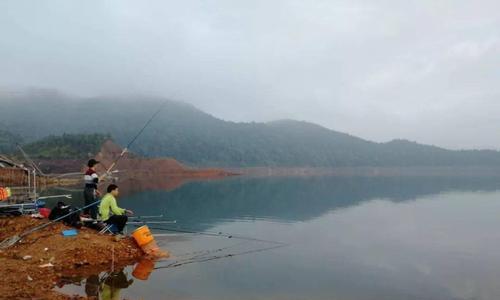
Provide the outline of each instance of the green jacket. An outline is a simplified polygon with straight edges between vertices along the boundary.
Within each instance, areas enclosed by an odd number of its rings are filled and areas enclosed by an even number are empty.
[[[122,215],[125,213],[125,209],[118,207],[116,200],[116,199],[112,194],[108,193],[101,200],[101,202],[99,208],[99,213],[101,217],[101,220],[104,221],[108,220],[110,216],[110,212],[114,215]]]

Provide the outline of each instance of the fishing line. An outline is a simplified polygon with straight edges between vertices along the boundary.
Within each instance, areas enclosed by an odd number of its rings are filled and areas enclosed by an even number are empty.
[[[178,228],[164,227],[150,227],[150,229],[160,230],[174,232],[194,234],[209,236],[218,237],[226,237],[226,238],[242,240],[259,242],[280,245],[288,245],[287,243],[276,241],[267,240],[255,238],[236,235],[219,232],[218,233],[214,232],[203,231],[203,232],[199,231],[195,231],[187,228],[183,228],[177,227]]]
[[[262,252],[280,248],[288,246],[286,245],[277,245],[277,246],[262,248],[245,251],[241,252],[233,253],[222,255],[217,255],[213,256],[196,258],[188,260],[178,260],[164,266],[154,268],[154,270],[163,269],[174,268],[190,264],[205,262],[215,260],[233,257],[245,255]]]
[[[176,258],[180,258],[188,256],[190,256],[189,260],[190,259],[191,259],[205,255],[207,255],[213,253],[222,252],[222,251],[237,247],[245,244],[249,242],[248,241],[244,241],[233,245],[221,248],[214,249],[208,250],[200,250],[192,252],[184,253],[179,255],[175,255]]]

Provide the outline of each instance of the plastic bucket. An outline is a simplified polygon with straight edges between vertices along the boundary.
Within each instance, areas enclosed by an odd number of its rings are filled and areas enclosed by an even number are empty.
[[[140,280],[147,280],[152,272],[155,266],[154,262],[148,259],[143,259],[136,265],[132,273],[132,275],[136,278]]]
[[[141,247],[144,252],[149,255],[153,255],[154,253],[159,251],[160,249],[157,244],[155,240],[152,240],[152,241],[142,246]]]
[[[141,248],[145,245],[155,240],[154,239],[154,238],[150,231],[148,226],[147,225],[143,225],[135,230],[132,234],[133,237],[137,243]]]
[[[144,253],[148,255],[149,257],[158,258],[166,258],[170,256],[169,252],[160,249],[155,240],[154,240],[149,243],[141,247]]]
[[[44,218],[48,218],[51,212],[51,210],[47,208],[40,208],[39,210],[40,216],[41,214]]]
[[[0,201],[3,201],[8,199],[8,193],[6,188],[0,187]]]

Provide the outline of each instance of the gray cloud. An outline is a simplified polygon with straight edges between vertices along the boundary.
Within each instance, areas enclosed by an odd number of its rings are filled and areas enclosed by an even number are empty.
[[[386,0],[376,1],[306,1],[286,0],[264,1],[158,1],[98,0],[78,1],[56,0],[48,1],[2,0],[0,8],[0,87],[34,86],[56,88],[66,92],[84,96],[107,94],[148,93],[167,96],[173,95],[223,119],[239,121],[265,121],[281,118],[292,118],[310,121],[376,141],[384,141],[400,137],[452,148],[500,147],[500,139],[494,139],[500,129],[499,77],[500,63],[500,5],[499,1],[433,0],[407,1]]]

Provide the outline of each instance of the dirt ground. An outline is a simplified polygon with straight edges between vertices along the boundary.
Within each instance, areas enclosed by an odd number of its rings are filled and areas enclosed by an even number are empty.
[[[123,267],[136,262],[145,255],[131,238],[126,238],[119,240],[112,236],[98,234],[95,230],[84,228],[78,229],[78,235],[74,237],[63,237],[62,231],[70,228],[60,223],[56,223],[29,235],[13,246],[0,251],[0,299],[87,299],[78,296],[64,295],[53,290],[57,286],[61,286],[69,279],[95,274],[115,268]],[[35,219],[23,215],[23,217],[0,218],[0,241],[15,234],[19,234],[29,229],[48,221]]]

